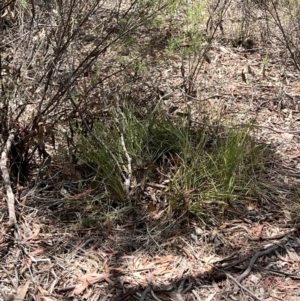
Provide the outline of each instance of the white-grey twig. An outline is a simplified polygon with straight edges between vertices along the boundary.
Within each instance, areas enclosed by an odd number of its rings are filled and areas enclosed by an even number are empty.
[[[8,162],[8,156],[11,149],[15,134],[12,130],[9,134],[8,138],[5,145],[1,155],[0,166],[2,172],[4,184],[6,191],[7,197],[7,201],[9,220],[9,225],[13,227],[16,223],[15,204],[15,199],[11,185],[10,177],[9,174],[9,170],[7,166]]]
[[[117,122],[117,129],[119,133],[120,138],[120,142],[127,160],[127,174],[124,179],[124,186],[126,197],[127,203],[131,204],[130,192],[130,188],[132,175],[132,159],[128,152],[125,141],[124,136],[123,126],[122,123],[123,115],[120,108],[119,99],[117,99],[117,114],[118,114],[116,122]]]

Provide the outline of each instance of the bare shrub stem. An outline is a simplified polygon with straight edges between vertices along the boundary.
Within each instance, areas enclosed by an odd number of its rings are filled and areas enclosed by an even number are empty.
[[[8,211],[9,219],[9,225],[12,226],[16,224],[16,220],[14,200],[14,196],[12,188],[9,174],[9,170],[7,166],[8,162],[8,155],[11,149],[13,140],[14,140],[15,134],[12,130],[9,135],[3,150],[1,154],[0,167],[2,172],[4,184],[6,190],[7,198]]]

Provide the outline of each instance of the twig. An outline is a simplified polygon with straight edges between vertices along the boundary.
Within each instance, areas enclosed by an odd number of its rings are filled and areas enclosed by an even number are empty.
[[[148,225],[146,222],[147,232],[149,236],[160,250],[161,247],[158,243],[153,237],[150,232],[148,226]]]
[[[49,290],[50,294],[52,294],[55,288],[55,287],[59,280],[58,279],[58,278],[53,269],[51,269],[51,274],[53,275],[54,279],[54,280],[50,286]]]
[[[63,287],[55,289],[55,291],[59,293],[64,292],[70,291],[76,288],[76,286],[74,285],[71,286]]]
[[[152,287],[148,286],[147,287],[143,292],[139,299],[139,301],[144,301],[147,295],[151,290],[151,288]]]
[[[159,96],[159,99],[157,103],[152,111],[152,114],[150,115],[152,115],[158,110],[161,103],[164,98],[166,98],[172,94],[173,94],[173,91],[169,93],[162,96]]]
[[[300,280],[300,276],[296,274],[292,274],[281,271],[278,271],[271,269],[259,267],[254,267],[254,269],[262,272],[273,274],[275,275],[288,277],[292,279],[299,280]]]
[[[234,288],[235,293],[236,292],[239,291],[239,285],[243,279],[244,279],[248,276],[251,271],[253,267],[253,266],[259,257],[267,255],[276,250],[280,247],[282,246],[282,244],[286,242],[286,239],[283,239],[280,243],[276,243],[270,247],[265,250],[257,252],[252,258],[247,268],[236,280],[237,283],[236,284]]]
[[[235,282],[238,287],[244,289],[242,290],[246,292],[251,296],[257,301],[262,301],[261,299],[257,297],[250,291],[246,288],[232,276],[228,273],[225,273],[227,276],[229,278]]]
[[[23,245],[21,239],[20,240],[21,236],[17,230],[15,234],[18,246],[21,250],[31,261],[35,263],[40,262],[44,262],[51,263],[51,260],[48,258],[39,258],[37,259],[28,252]]]
[[[2,172],[4,184],[6,191],[7,197],[7,201],[9,220],[9,226],[11,227],[15,225],[16,224],[15,203],[14,205],[15,200],[12,188],[8,169],[7,165],[8,161],[8,155],[11,149],[13,140],[14,140],[15,134],[12,130],[9,134],[9,135],[1,155],[0,167]]]
[[[121,145],[125,154],[127,161],[127,176],[125,176],[124,182],[124,186],[126,195],[126,199],[129,204],[131,204],[130,192],[130,188],[132,175],[132,159],[129,154],[125,143],[124,134],[122,123],[122,113],[120,107],[119,100],[118,98],[117,109],[117,114],[118,112],[117,121],[117,129],[119,133],[120,137]]]
[[[0,289],[0,293],[3,299],[3,301],[9,301],[9,299],[5,293],[1,290]]]
[[[151,294],[153,298],[157,301],[163,301],[157,297],[153,290],[151,290]]]

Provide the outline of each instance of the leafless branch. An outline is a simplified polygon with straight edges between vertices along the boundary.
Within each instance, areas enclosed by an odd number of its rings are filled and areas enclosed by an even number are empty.
[[[6,190],[7,200],[8,209],[9,221],[9,225],[12,226],[16,224],[16,217],[15,212],[14,197],[13,190],[12,190],[10,178],[8,164],[8,156],[10,152],[15,135],[15,134],[12,130],[9,135],[1,155],[0,167],[2,172],[4,184]]]

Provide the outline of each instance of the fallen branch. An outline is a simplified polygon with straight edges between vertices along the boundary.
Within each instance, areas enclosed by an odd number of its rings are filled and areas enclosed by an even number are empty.
[[[250,273],[254,265],[258,258],[269,254],[273,252],[279,248],[283,246],[282,245],[286,243],[286,239],[283,239],[282,241],[273,245],[262,251],[257,252],[251,259],[247,269],[236,279],[236,284],[234,288],[235,293],[236,292],[239,291],[239,287],[243,279],[245,279]]]
[[[9,135],[1,155],[0,166],[2,173],[4,184],[6,190],[7,200],[8,211],[9,221],[9,226],[14,226],[16,223],[15,205],[14,204],[15,201],[10,179],[9,172],[9,170],[7,166],[8,160],[8,155],[11,149],[13,140],[14,140],[15,134],[12,130]]]

